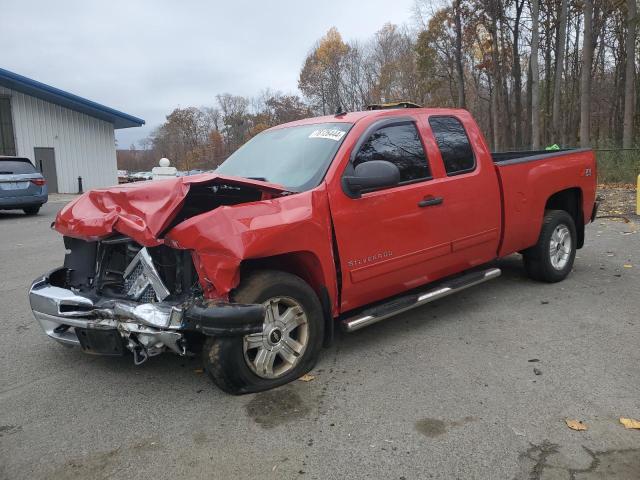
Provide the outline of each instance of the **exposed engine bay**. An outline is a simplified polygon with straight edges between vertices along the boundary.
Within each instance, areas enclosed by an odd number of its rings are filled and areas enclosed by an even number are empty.
[[[90,242],[68,237],[64,238],[66,253],[63,267],[34,283],[30,297],[34,314],[49,335],[63,343],[80,345],[85,352],[104,355],[123,355],[127,349],[134,354],[134,363],[141,364],[151,357],[168,350],[183,356],[197,353],[205,335],[240,335],[258,332],[262,327],[265,309],[260,305],[245,305],[216,302],[204,299],[193,265],[190,252],[164,246],[144,247],[126,236],[116,235],[100,241]]]

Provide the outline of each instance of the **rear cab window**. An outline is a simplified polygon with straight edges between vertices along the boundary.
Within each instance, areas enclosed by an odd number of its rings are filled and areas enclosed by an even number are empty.
[[[414,121],[405,121],[387,126],[383,126],[371,133],[360,147],[353,161],[353,167],[365,162],[376,160],[384,160],[395,164],[400,172],[400,184],[409,183],[432,178],[426,154],[419,134]]]
[[[447,176],[457,175],[474,171],[476,166],[475,156],[470,142],[463,125],[457,117],[449,116],[433,116],[429,118],[429,124],[441,154]]]
[[[36,172],[35,168],[29,160],[24,161],[16,160],[8,160],[0,159],[0,175],[12,175],[27,174],[31,174]]]

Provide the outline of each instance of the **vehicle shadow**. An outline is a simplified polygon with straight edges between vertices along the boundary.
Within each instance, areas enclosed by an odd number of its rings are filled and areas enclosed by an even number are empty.
[[[0,211],[0,220],[4,219],[25,218],[33,218],[34,216],[27,215],[23,212],[18,210],[13,210],[9,211]]]

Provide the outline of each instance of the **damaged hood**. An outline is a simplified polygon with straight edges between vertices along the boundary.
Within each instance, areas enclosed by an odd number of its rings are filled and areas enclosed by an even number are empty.
[[[284,187],[266,182],[236,177],[222,176],[214,173],[128,184],[110,188],[92,190],[66,205],[57,215],[54,227],[60,233],[66,236],[88,240],[97,240],[118,233],[128,236],[145,246],[155,246],[163,243],[159,236],[170,224],[180,210],[191,187],[196,185],[209,186],[219,185],[252,187],[266,195],[277,195],[287,191]]]

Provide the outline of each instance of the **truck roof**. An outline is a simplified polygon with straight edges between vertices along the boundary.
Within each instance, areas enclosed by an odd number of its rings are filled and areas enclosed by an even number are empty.
[[[300,125],[305,125],[321,123],[356,123],[365,118],[403,116],[410,114],[424,113],[434,115],[440,115],[465,114],[469,113],[464,109],[444,108],[398,108],[396,109],[383,109],[362,111],[348,112],[336,115],[330,115],[307,118],[279,125],[271,128],[274,129],[285,128]]]

